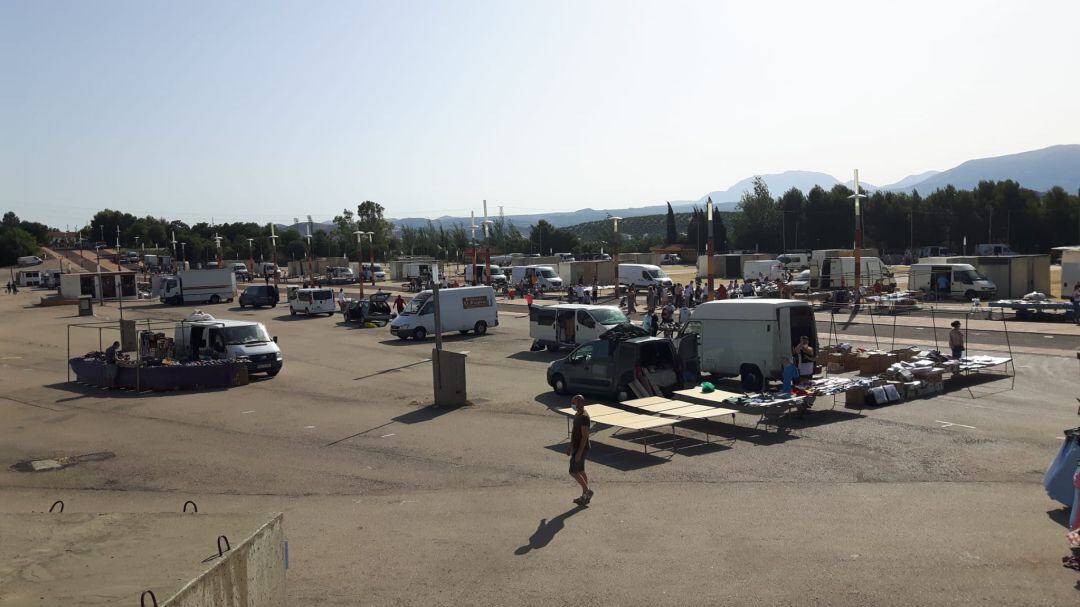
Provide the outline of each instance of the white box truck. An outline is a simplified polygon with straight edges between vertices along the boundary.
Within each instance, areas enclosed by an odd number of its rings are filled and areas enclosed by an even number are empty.
[[[464,334],[471,330],[477,335],[484,335],[490,327],[499,326],[498,315],[494,291],[490,286],[470,286],[466,287],[440,289],[439,294],[441,323],[443,332],[457,331]],[[416,295],[390,324],[390,333],[402,339],[412,338],[420,340],[435,332],[434,307],[433,294],[431,290],[425,290]]]
[[[283,364],[283,356],[275,337],[271,338],[263,324],[259,322],[218,319],[209,314],[197,312],[175,325],[174,345],[179,357],[190,359],[233,359],[244,357],[249,358],[248,373],[264,372],[273,377],[279,373]]]
[[[236,288],[236,277],[231,268],[204,270],[191,270],[181,271],[166,279],[160,302],[175,305],[193,303],[209,303],[214,304],[224,301],[232,301],[235,296]]]
[[[532,306],[529,311],[529,333],[534,342],[532,349],[536,350],[545,347],[552,352],[563,348],[572,348],[580,344],[597,339],[601,334],[618,325],[631,322],[617,306],[607,306],[580,304],[557,304],[549,306]]]
[[[620,263],[618,269],[618,280],[620,285],[641,287],[658,286],[672,287],[672,281],[659,266],[647,264]]]
[[[750,280],[748,281],[760,280],[766,282],[772,282],[783,277],[785,269],[784,264],[778,260],[749,260],[744,262],[743,269],[743,281]]]
[[[922,291],[931,299],[945,297],[970,301],[974,299],[993,299],[998,291],[995,283],[979,272],[971,264],[949,263],[934,264],[928,263],[918,263],[910,266],[908,290]],[[947,288],[944,292],[939,287],[944,277]]]
[[[720,376],[739,376],[744,390],[752,392],[763,390],[766,378],[780,378],[783,360],[792,356],[793,350],[803,336],[807,337],[816,355],[818,348],[815,318],[810,304],[804,301],[773,299],[736,299],[701,303],[693,311],[685,331],[698,334],[701,371]]]
[[[835,290],[855,287],[854,257],[829,257],[819,258],[815,257],[811,259],[810,290]],[[881,281],[883,291],[892,292],[896,287],[895,278],[888,266],[877,257],[861,257],[860,285],[870,290],[877,281]]]

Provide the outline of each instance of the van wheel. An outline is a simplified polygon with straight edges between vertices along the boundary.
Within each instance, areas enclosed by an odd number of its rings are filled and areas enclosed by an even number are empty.
[[[419,327],[414,330],[413,334],[413,338],[418,341],[426,339],[426,329],[423,327]]]
[[[550,343],[546,345],[546,347],[549,352],[558,352],[560,348],[558,344],[552,343]]]
[[[242,301],[241,303],[240,301],[239,306],[242,309],[244,309],[245,305]]]
[[[756,365],[743,365],[740,370],[741,385],[744,392],[757,392],[761,391],[764,385],[764,379],[762,373]]]
[[[973,290],[969,290],[965,292],[965,299],[970,302],[972,300],[978,298],[978,294]]]
[[[632,394],[630,390],[627,386],[620,386],[616,391],[616,399],[619,403],[632,399]]]
[[[210,297],[209,302],[211,304],[216,304],[220,303],[221,300],[219,296],[215,294]]]
[[[555,374],[552,379],[552,386],[554,390],[557,394],[565,394],[568,392],[566,383],[564,377],[560,374]]]
[[[487,323],[484,321],[478,321],[474,327],[474,331],[476,335],[484,335],[487,330]]]
[[[290,309],[290,315],[294,316],[296,315],[296,311],[294,309]]]

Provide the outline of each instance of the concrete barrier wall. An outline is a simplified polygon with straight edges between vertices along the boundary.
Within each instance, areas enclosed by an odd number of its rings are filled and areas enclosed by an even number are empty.
[[[279,513],[252,535],[236,545],[210,569],[189,583],[173,597],[160,605],[171,607],[282,607],[286,604],[283,521],[283,515]]]

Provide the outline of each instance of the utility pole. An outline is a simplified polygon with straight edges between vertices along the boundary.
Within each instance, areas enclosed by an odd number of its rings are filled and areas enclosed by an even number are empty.
[[[364,273],[362,251],[362,244],[361,240],[362,236],[366,232],[359,230],[354,231],[355,234],[358,248],[357,255],[358,268],[360,273],[359,277],[360,297],[364,298]]]
[[[272,259],[274,266],[274,279],[275,291],[277,290],[279,275],[276,253],[276,239],[278,238],[275,233],[274,225],[271,221],[270,228],[271,234],[269,238],[271,242],[272,255]]]
[[[489,227],[492,222],[491,222],[488,217],[486,198],[483,202],[483,208],[484,216],[483,227],[485,242],[485,276],[484,280],[486,284],[490,285],[491,281],[490,270],[490,254],[489,231]]]
[[[713,212],[713,203],[710,196],[707,200],[706,210],[707,244],[706,248],[707,262],[707,291],[706,300],[712,300],[714,296],[714,245]]]
[[[861,288],[861,256],[863,243],[862,224],[860,209],[860,198],[865,198],[866,196],[860,193],[858,169],[854,169],[854,194],[848,197],[854,199],[855,203],[855,224],[854,277],[854,281],[856,289]]]
[[[782,225],[782,253],[786,253],[786,211],[781,207]]]
[[[472,246],[472,263],[471,267],[472,279],[472,285],[476,286],[479,282],[477,275],[477,269],[476,230],[477,226],[475,223],[475,215],[474,211],[470,211],[470,226]]]
[[[249,245],[249,270],[250,278],[253,279],[254,277],[254,265],[253,246],[254,238],[247,238]]]
[[[615,284],[614,286],[616,307],[619,303],[620,292],[619,275],[619,262],[620,238],[618,230],[618,222],[623,218],[616,216],[609,217],[613,222],[614,241],[613,250],[613,262],[615,278]]]

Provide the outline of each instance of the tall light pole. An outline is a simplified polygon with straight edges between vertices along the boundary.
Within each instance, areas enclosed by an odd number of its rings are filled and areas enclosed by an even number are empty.
[[[472,249],[472,262],[471,266],[472,280],[472,285],[476,286],[479,282],[477,274],[477,265],[476,232],[477,226],[475,222],[475,215],[474,211],[470,211],[470,225]]]
[[[354,230],[352,233],[356,234],[356,267],[360,269],[360,296],[362,300],[364,297],[364,246],[360,241],[361,237],[368,232],[361,230]],[[373,269],[372,274],[376,273]]]
[[[714,249],[715,245],[714,240],[713,217],[713,203],[710,196],[707,200],[706,210],[707,242],[706,252],[707,258],[707,288],[706,301],[714,299]]]
[[[491,220],[485,219],[483,223],[485,246],[485,284],[490,285],[491,283],[491,272],[490,249],[490,226],[494,224],[495,222]]]
[[[376,282],[375,277],[374,263],[375,259],[373,241],[374,231],[369,231],[364,233],[369,238],[369,254],[370,262],[369,267],[371,271],[371,286],[374,287]]]
[[[175,237],[175,229],[172,232],[172,238],[171,242],[173,251],[173,266],[175,267],[178,261],[177,252],[177,241]]]
[[[613,248],[613,261],[615,281],[614,289],[615,295],[616,305],[618,305],[620,295],[619,272],[619,258],[620,242],[621,238],[618,229],[618,222],[623,218],[616,216],[609,217],[613,222],[614,239]]]
[[[181,257],[186,264],[186,242],[180,242],[181,250]]]
[[[855,233],[854,256],[854,280],[856,289],[861,289],[861,253],[863,244],[862,223],[860,208],[860,198],[865,198],[866,196],[860,193],[858,169],[854,169],[854,193],[848,197],[854,199],[855,203]]]
[[[216,234],[213,238],[216,244],[217,262],[218,268],[220,269],[223,263],[221,243],[222,237]]]
[[[307,282],[311,283],[314,278],[312,243],[311,243],[313,235],[309,232],[305,237],[307,244],[307,251],[306,251],[309,263],[308,266],[308,271]]]
[[[276,255],[276,239],[278,238],[275,233],[274,223],[270,223],[270,228],[271,234],[269,238],[271,242],[272,255],[272,259],[274,266],[274,276],[275,292],[278,285],[279,278],[279,274]]]
[[[249,276],[252,280],[254,277],[254,263],[253,248],[254,238],[247,238],[249,245]]]

